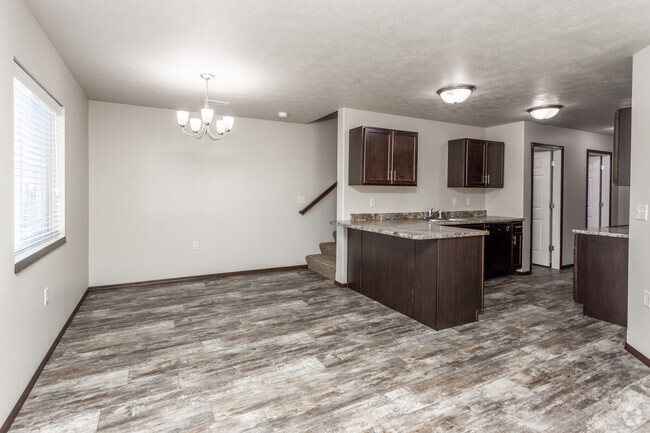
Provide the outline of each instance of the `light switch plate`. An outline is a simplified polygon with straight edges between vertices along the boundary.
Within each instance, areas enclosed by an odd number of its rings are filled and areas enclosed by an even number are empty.
[[[298,198],[297,203],[300,204],[305,204],[306,200],[305,201],[305,196],[303,195],[302,195],[298,196]]]
[[[375,198],[370,198],[369,201],[369,205],[370,207],[374,207],[375,205]]]
[[[640,220],[647,221],[648,219],[648,205],[646,204],[637,204],[636,207],[636,217],[635,215],[636,220]]]
[[[650,308],[650,291],[644,290],[643,304],[646,308]]]

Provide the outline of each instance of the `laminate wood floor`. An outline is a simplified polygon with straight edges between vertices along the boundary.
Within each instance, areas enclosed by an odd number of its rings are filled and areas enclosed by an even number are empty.
[[[197,282],[90,292],[14,423],[11,432],[244,432],[650,432],[650,369],[624,350],[625,329],[581,315],[581,306],[572,302],[572,272],[535,269],[532,276],[505,277],[486,282],[486,307],[477,323],[437,332],[348,289],[342,289],[310,270],[221,278]]]

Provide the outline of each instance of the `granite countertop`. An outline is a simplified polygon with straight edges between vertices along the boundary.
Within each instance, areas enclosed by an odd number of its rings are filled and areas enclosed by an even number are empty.
[[[493,216],[489,216],[485,215],[481,216],[462,218],[454,218],[454,221],[435,221],[436,224],[445,225],[473,224],[492,223],[499,223],[510,222],[523,221],[523,218],[511,217]]]
[[[581,234],[592,235],[609,237],[624,238],[629,238],[629,226],[613,226],[611,227],[585,228],[583,229],[574,229],[572,233]]]
[[[418,240],[453,238],[465,237],[482,236],[490,235],[488,231],[445,226],[437,222],[430,222],[419,219],[403,219],[401,220],[371,221],[337,221],[333,223],[338,226],[365,231],[372,232],[409,239]]]

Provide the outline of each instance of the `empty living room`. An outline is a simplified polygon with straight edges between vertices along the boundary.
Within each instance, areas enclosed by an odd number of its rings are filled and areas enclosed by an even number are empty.
[[[647,0],[514,2],[502,0],[430,1],[146,0],[2,0],[0,14],[0,224],[0,433],[53,432],[555,432],[650,433],[650,187],[650,75],[650,4]]]

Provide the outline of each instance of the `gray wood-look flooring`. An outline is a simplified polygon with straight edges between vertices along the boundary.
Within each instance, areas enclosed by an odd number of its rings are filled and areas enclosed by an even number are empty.
[[[486,307],[477,323],[437,332],[347,289],[342,289],[310,270],[212,279],[199,282],[128,288],[90,293],[46,367],[12,427],[12,432],[174,432],[179,431],[246,432],[541,432],[650,432],[650,369],[623,350],[626,329],[583,316],[581,306],[572,302],[572,272],[536,268],[532,276],[505,277],[486,282]]]

